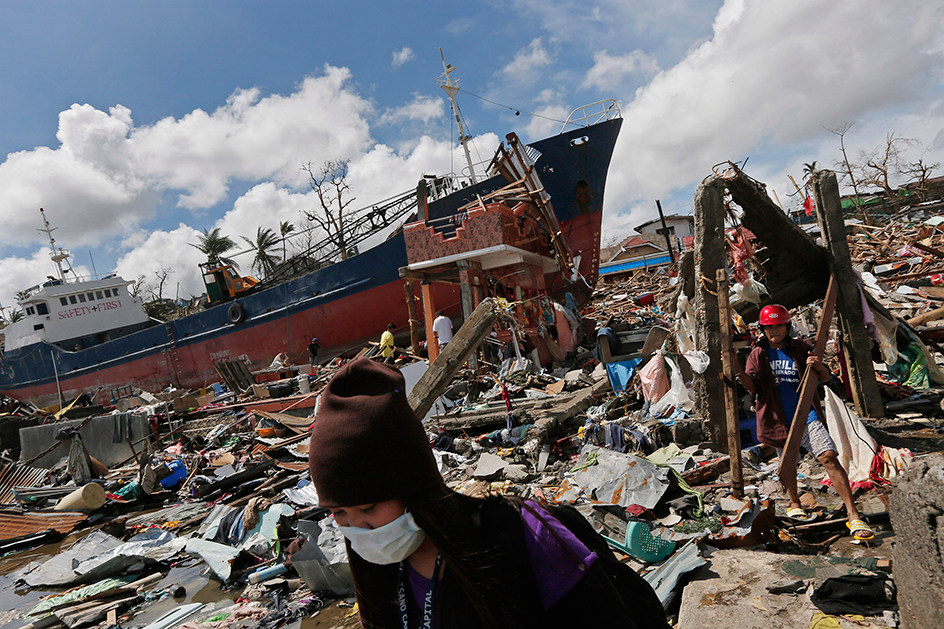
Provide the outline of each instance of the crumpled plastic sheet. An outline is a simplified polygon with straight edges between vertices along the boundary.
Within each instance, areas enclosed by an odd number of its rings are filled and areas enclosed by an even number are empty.
[[[313,484],[310,483],[302,487],[294,487],[283,489],[283,493],[289,501],[300,506],[318,506],[318,495]]]
[[[576,472],[571,483],[578,486],[584,493],[603,504],[615,504],[624,507],[637,504],[647,509],[655,507],[669,486],[668,470],[657,466],[642,458],[613,451],[588,444],[583,447],[577,461],[577,466],[586,463],[590,454],[595,454],[597,463]]]
[[[307,541],[300,551],[292,555],[292,564],[312,592],[327,590],[339,596],[345,596],[354,592],[354,584],[350,571],[344,538],[333,519],[326,518],[318,522],[299,520],[298,531],[307,537]]]
[[[187,553],[199,556],[217,576],[225,583],[230,579],[232,571],[232,562],[241,551],[232,547],[198,538],[190,538],[186,543],[185,549]]]
[[[124,543],[106,552],[78,563],[73,569],[76,574],[84,580],[97,580],[122,571],[141,562],[148,563],[160,562],[172,557],[182,550],[186,544],[186,539],[178,538],[170,532],[155,528],[150,528],[134,536]]]
[[[87,535],[53,556],[41,562],[32,562],[16,574],[16,579],[21,579],[31,587],[54,585],[67,585],[77,580],[77,576],[73,569],[74,565],[102,554],[123,544],[120,539],[95,529]]]
[[[75,601],[80,601],[89,596],[122,586],[135,580],[135,577],[127,577],[120,579],[107,579],[86,586],[73,589],[61,595],[52,597],[42,600],[33,607],[27,614],[29,616],[36,616],[42,612],[50,609],[64,603]]]
[[[644,575],[644,579],[651,585],[665,608],[669,606],[676,595],[674,589],[683,575],[694,570],[708,562],[700,556],[697,542],[693,539],[680,549],[675,552],[672,556],[656,569]]]
[[[266,511],[259,513],[259,521],[253,528],[246,531],[242,539],[243,542],[257,533],[261,533],[265,538],[271,542],[275,542],[278,538],[277,526],[281,517],[291,517],[295,515],[296,511],[292,506],[282,503],[271,505]]]
[[[695,330],[696,328],[694,310],[687,297],[683,292],[678,296],[675,320],[675,325],[673,331],[675,335],[677,346],[680,352],[684,353],[696,350],[695,337]]]

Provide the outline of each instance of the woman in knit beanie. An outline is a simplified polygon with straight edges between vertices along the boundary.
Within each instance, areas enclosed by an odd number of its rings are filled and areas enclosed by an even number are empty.
[[[447,489],[439,472],[425,430],[407,402],[404,379],[397,369],[362,358],[345,365],[324,389],[310,440],[310,472],[322,506],[330,509],[346,540],[362,625],[366,627],[400,629],[442,627],[456,628],[609,626],[633,628],[668,627],[662,607],[650,586],[630,569],[618,562],[580,515],[566,526],[538,504],[499,497],[476,499]],[[590,534],[574,535],[582,525]]]

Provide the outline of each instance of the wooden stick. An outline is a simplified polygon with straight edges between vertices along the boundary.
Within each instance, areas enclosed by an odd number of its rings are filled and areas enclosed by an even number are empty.
[[[944,258],[944,251],[925,245],[917,241],[910,244],[916,248],[940,257]]]
[[[925,323],[944,318],[944,307],[941,307],[916,316],[907,320],[908,325],[913,327],[925,324]]]
[[[743,468],[740,455],[741,445],[738,406],[737,408],[735,372],[732,361],[733,346],[732,348],[731,321],[729,309],[729,295],[727,271],[723,268],[716,271],[716,288],[718,295],[718,302],[721,333],[721,346],[722,370],[726,416],[728,451],[731,463],[732,492],[735,498],[740,498],[743,494]]]
[[[783,450],[777,475],[782,479],[789,474],[796,475],[797,456],[802,438],[806,425],[806,420],[815,394],[818,381],[817,372],[811,367],[807,365],[801,384],[798,403]],[[838,289],[835,277],[831,275],[823,305],[822,315],[812,354],[822,359],[826,344],[835,308]],[[801,366],[797,365],[798,371]]]

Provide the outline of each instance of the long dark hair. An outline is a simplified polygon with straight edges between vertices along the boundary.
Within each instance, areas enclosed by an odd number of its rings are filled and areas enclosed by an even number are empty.
[[[528,618],[519,597],[511,594],[520,590],[520,565],[516,566],[495,546],[486,539],[479,525],[481,510],[489,501],[501,501],[501,497],[473,498],[441,487],[423,495],[403,500],[413,517],[437,548],[442,559],[443,571],[443,586],[436,604],[437,610],[449,610],[449,626],[487,627],[508,626],[512,618],[525,622]],[[400,621],[397,612],[396,597],[398,565],[384,566],[372,564],[362,559],[348,547],[348,556],[355,585],[362,624],[369,629],[400,628]]]

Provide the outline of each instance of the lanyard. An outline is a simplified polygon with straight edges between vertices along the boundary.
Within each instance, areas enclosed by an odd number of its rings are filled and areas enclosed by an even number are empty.
[[[437,555],[432,579],[430,587],[425,595],[424,602],[420,624],[420,629],[431,629],[433,618],[433,604],[435,596],[436,587],[440,569],[441,558]],[[401,621],[401,625],[402,629],[409,629],[409,622],[408,603],[406,591],[406,559],[400,565],[399,570],[397,600]]]

